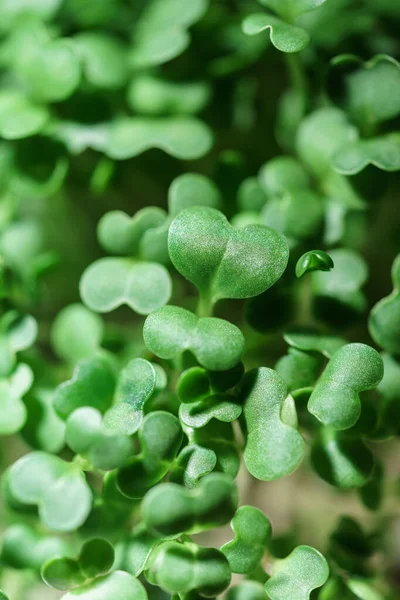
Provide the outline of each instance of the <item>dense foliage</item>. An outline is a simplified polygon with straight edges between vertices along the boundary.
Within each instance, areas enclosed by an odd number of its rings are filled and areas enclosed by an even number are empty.
[[[2,599],[125,600],[197,600],[220,597],[235,600],[396,600],[400,594],[398,437],[400,433],[400,225],[398,204],[400,159],[400,3],[385,0],[0,0],[0,379],[3,521],[0,586]],[[282,528],[268,500],[278,479],[293,477],[291,506],[300,506]]]

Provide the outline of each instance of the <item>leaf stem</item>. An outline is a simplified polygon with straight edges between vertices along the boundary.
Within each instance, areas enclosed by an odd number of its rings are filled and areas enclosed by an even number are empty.
[[[197,316],[201,318],[208,317],[212,316],[213,312],[213,304],[209,295],[203,292],[202,294],[200,291],[199,297],[199,301],[197,307]]]

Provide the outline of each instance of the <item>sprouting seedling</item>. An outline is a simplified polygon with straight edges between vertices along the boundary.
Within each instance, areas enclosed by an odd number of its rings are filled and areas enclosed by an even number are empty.
[[[14,569],[32,569],[36,571],[40,571],[42,564],[53,557],[66,554],[69,550],[68,543],[60,537],[47,535],[38,531],[29,525],[22,523],[15,523],[5,530],[2,543],[1,558],[3,564]]]
[[[80,360],[77,364],[73,373],[72,379],[63,383],[56,388],[53,398],[53,404],[57,413],[62,419],[66,420],[71,413],[78,408],[86,406],[91,406],[104,413],[110,406],[113,398],[115,387],[115,374],[110,361],[107,357],[101,355]]]
[[[214,597],[224,591],[229,585],[231,578],[231,573],[228,562],[223,553],[214,548],[203,548],[194,543],[188,542],[182,544],[172,540],[156,546],[149,558],[145,574],[150,583],[157,585],[167,592],[183,594],[190,592],[198,593],[202,597]]]
[[[390,295],[380,300],[373,308],[370,314],[368,324],[369,330],[373,338],[384,350],[395,355],[400,354],[400,255],[398,255],[393,262],[392,271],[393,290]]]
[[[229,521],[235,512],[237,504],[237,495],[235,483],[228,475],[217,473],[212,473],[200,479],[197,487],[191,490],[174,483],[159,484],[148,492],[142,501],[142,515],[145,526],[151,531],[157,532],[162,535],[174,535],[181,532],[192,533],[220,526]]]
[[[193,207],[181,211],[171,224],[169,231],[168,246],[170,256],[174,265],[181,274],[198,288],[205,309],[222,298],[234,298],[241,299],[255,296],[265,291],[275,284],[285,271],[289,254],[287,243],[283,235],[276,231],[260,225],[251,225],[238,229],[233,228],[222,213],[214,209],[206,207]]]
[[[243,404],[243,412],[246,431],[246,445],[244,451],[244,458],[247,469],[255,478],[267,481],[282,477],[292,472],[299,466],[304,454],[304,440],[296,428],[297,418],[293,401],[287,393],[287,385],[281,376],[274,370],[263,367],[247,372],[241,383],[239,396]]]
[[[293,600],[309,600],[311,592],[315,589],[324,585],[328,578],[329,574],[329,568],[326,560],[319,551],[309,546],[302,545],[295,548],[292,553],[283,560],[279,560],[274,564],[272,576],[268,580],[265,586],[268,596],[272,600],[284,600],[290,598]]]
[[[6,476],[6,484],[9,496],[13,501],[26,506],[34,505],[38,507],[40,519],[45,526],[55,531],[69,532],[82,525],[88,516],[92,507],[92,493],[81,471],[78,463],[68,463],[56,456],[39,451],[25,455],[13,464]]]
[[[106,214],[100,221],[98,227],[98,236],[100,244],[107,252],[116,256],[99,259],[87,268],[82,277],[80,284],[80,291],[82,299],[87,306],[96,312],[108,312],[125,303],[140,314],[147,314],[157,308],[166,304],[171,294],[172,286],[169,275],[164,266],[146,260],[146,245],[142,243],[146,232],[160,226],[166,220],[166,212],[156,207],[148,207],[141,210],[132,218],[120,211],[112,211]]]
[[[69,592],[62,596],[61,600],[92,600],[98,598],[113,598],[113,600],[148,600],[147,592],[141,582],[128,573],[116,570],[106,575],[98,577],[91,582]]]
[[[37,336],[38,325],[35,319],[29,315],[20,315],[15,311],[8,311],[2,317],[0,321],[0,376],[9,375],[16,365],[17,359],[17,353],[28,348],[34,343]]]
[[[241,506],[236,512],[234,518],[232,519],[231,526],[235,534],[235,538],[221,547],[221,550],[227,558],[232,572],[237,573],[249,573],[255,570],[258,566],[262,559],[271,536],[271,525],[269,521],[259,509],[251,506]]]
[[[30,367],[24,363],[20,363],[13,372],[7,377],[0,378],[0,431],[1,435],[9,435],[21,430],[27,419],[27,410],[22,398],[29,390],[33,382],[33,373]]]
[[[138,433],[141,449],[141,453],[136,456],[125,466],[119,469],[117,477],[117,486],[122,493],[129,498],[136,499],[142,498],[150,488],[161,481],[170,468],[181,446],[183,435],[179,420],[172,414],[161,411],[154,411],[146,416]]]
[[[132,454],[132,446],[130,438],[126,435],[115,433],[111,431],[103,425],[103,418],[101,412],[92,407],[81,407],[71,413],[67,420],[66,424],[65,439],[68,446],[75,452],[87,460],[89,464],[98,469],[107,470],[111,470],[123,466]]]
[[[51,332],[51,336],[52,346],[60,358],[69,362],[74,363],[79,360],[92,356],[99,350],[104,332],[104,326],[100,317],[81,304],[76,303],[63,308],[58,314],[52,325]]]
[[[312,271],[329,271],[334,268],[334,263],[331,257],[326,252],[319,250],[312,250],[302,255],[299,259],[296,264],[296,277],[300,278],[306,273]]]
[[[142,422],[144,415],[143,409],[146,401],[150,398],[156,388],[157,380],[157,375],[154,366],[147,360],[141,358],[137,358],[130,361],[120,373],[115,395],[115,404],[106,413],[104,421],[105,426],[110,430],[116,433],[130,435],[136,432],[139,428]]]
[[[239,383],[244,371],[243,364],[239,363],[235,368],[225,372],[209,372],[199,367],[194,367],[182,373],[177,383],[177,393],[181,403],[179,413],[182,423],[188,427],[201,427],[207,424],[212,418],[226,422],[232,422],[240,416],[242,408],[235,395],[224,393]]]
[[[148,349],[161,359],[173,359],[186,350],[190,350],[202,366],[209,370],[222,371],[231,369],[238,364],[244,351],[244,338],[240,330],[234,325],[222,319],[210,317],[199,318],[188,310],[173,306],[166,306],[155,311],[148,316],[145,322],[143,333],[145,343]]]
[[[114,561],[114,548],[107,540],[100,538],[94,538],[84,543],[77,558],[73,558],[59,557],[48,560],[43,566],[41,570],[41,574],[45,583],[51,587],[60,590],[66,590],[76,588],[84,584],[95,577],[106,574],[112,568]]]
[[[210,448],[204,447],[194,443],[184,447],[177,457],[170,472],[169,481],[175,483],[179,484],[191,490],[196,487],[200,478],[208,474],[214,470],[217,464],[217,457],[214,451]]]
[[[317,383],[309,399],[308,410],[323,424],[338,430],[348,429],[356,423],[361,413],[360,392],[371,389],[377,386],[383,377],[383,364],[382,359],[376,350],[364,344],[355,343],[346,345],[335,352]]]
[[[320,477],[335,487],[346,489],[350,488],[361,488],[367,483],[372,473],[374,466],[374,458],[372,452],[361,439],[345,432],[335,431],[328,428],[323,428],[320,433],[319,437],[314,441],[311,451],[311,462],[313,467]]]

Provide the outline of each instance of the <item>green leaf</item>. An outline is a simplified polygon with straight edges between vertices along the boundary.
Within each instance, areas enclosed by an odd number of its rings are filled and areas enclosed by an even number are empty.
[[[182,403],[179,410],[179,417],[183,424],[189,427],[197,428],[202,427],[207,424],[210,420],[214,418],[220,421],[227,422],[231,422],[239,418],[242,412],[242,407],[237,398],[228,394],[209,395],[206,399],[196,401],[189,403]]]
[[[98,88],[113,89],[117,89],[121,87],[126,83],[129,74],[128,63],[128,53],[126,48],[117,38],[97,32],[90,32],[86,31],[80,33],[73,38],[73,46],[81,60],[83,73],[87,81],[94,86]]]
[[[292,600],[309,600],[312,590],[322,586],[327,581],[329,574],[329,569],[327,561],[320,552],[309,546],[302,545],[295,548],[291,554],[283,560],[276,562],[273,569],[273,574],[267,582],[265,586],[268,595],[271,600],[285,600],[289,598]]]
[[[249,580],[243,580],[240,584],[230,588],[226,596],[226,600],[266,600],[266,593],[263,584],[257,581]]]
[[[57,555],[62,555],[68,552],[68,545],[66,541],[58,537],[53,536],[49,536],[39,533],[29,525],[21,523],[16,523],[6,529],[3,536],[3,542],[1,556],[2,561],[5,565],[14,569],[33,569],[39,572],[44,562]]]
[[[283,337],[288,344],[294,348],[306,352],[316,352],[320,353],[327,358],[331,358],[334,353],[346,343],[344,339],[334,335],[325,334],[321,334],[315,331],[304,329],[294,329],[286,332]]]
[[[161,411],[155,411],[146,416],[138,433],[141,450],[140,454],[134,457],[127,466],[118,470],[117,485],[120,491],[127,497],[133,499],[141,499],[151,487],[160,482],[169,470],[181,446],[183,435],[179,420],[172,414]]]
[[[339,101],[348,111],[354,120],[367,129],[373,127],[379,122],[394,118],[400,113],[400,64],[390,56],[384,55],[377,55],[369,61],[364,63],[359,57],[352,55],[340,55],[331,60],[332,70],[332,91],[334,96],[337,88],[342,92]],[[338,86],[336,79],[338,75],[340,77]]]
[[[166,212],[158,207],[146,207],[136,212],[134,216],[130,217],[125,213],[121,211],[111,211],[106,213],[98,223],[97,234],[99,242],[104,249],[110,254],[125,256],[133,256],[142,257],[142,249],[143,239],[147,231],[163,225],[167,217]]]
[[[128,436],[114,433],[104,426],[101,412],[91,407],[82,407],[74,411],[68,418],[66,424],[65,440],[68,446],[76,453],[87,459],[87,461],[97,469],[110,470],[123,466],[132,454],[132,447],[130,438]]]
[[[335,266],[333,270],[328,272],[316,271],[312,273],[312,287],[315,295],[324,298],[333,299],[337,301],[342,305],[347,306],[358,312],[365,311],[366,299],[361,289],[368,278],[368,267],[366,262],[362,256],[353,250],[341,248],[330,251],[330,256]]]
[[[38,104],[33,103],[20,92],[6,89],[0,93],[0,136],[9,140],[14,140],[24,138],[38,133],[43,129],[49,117],[49,114],[46,108]]]
[[[109,127],[104,144],[104,151],[107,156],[116,160],[125,160],[136,156],[152,148],[157,148],[176,158],[184,160],[193,160],[201,157],[208,153],[212,146],[213,140],[211,131],[203,122],[191,117],[179,117],[154,120],[142,117],[127,117],[117,120]]]
[[[284,422],[282,418],[282,412],[287,395],[287,386],[281,376],[271,369],[262,367],[248,372],[244,377],[240,386],[240,397],[244,407],[243,412],[246,429],[246,444],[243,455],[246,466],[249,472],[258,479],[268,481],[282,477],[291,473],[298,467],[303,458],[305,445],[302,436],[294,427]]]
[[[210,97],[210,89],[207,83],[203,82],[173,82],[155,77],[149,74],[136,75],[131,83],[128,90],[128,101],[133,111],[146,115],[185,114],[195,114],[201,111],[206,105]]]
[[[361,578],[355,577],[351,577],[347,582],[347,586],[356,597],[361,600],[384,600],[384,596],[379,592],[374,589],[369,583]]]
[[[170,225],[168,245],[171,260],[178,271],[199,288],[200,294],[214,302],[223,298],[247,298],[258,295],[272,286],[282,275],[287,265],[289,252],[285,238],[278,232],[263,226],[252,225],[239,229],[233,228],[222,213],[214,209],[205,207],[194,207],[182,211]]]
[[[213,471],[217,464],[217,458],[215,452],[211,449],[195,444],[188,444],[179,454],[172,466],[169,478],[170,482],[179,484],[189,489],[193,489],[197,486],[199,479]]]
[[[366,140],[360,140],[339,149],[332,158],[332,164],[336,171],[345,175],[355,175],[361,171],[369,165],[373,165],[379,169],[386,171],[396,171],[400,170],[400,133],[393,133],[387,135]]]
[[[153,365],[149,361],[139,358],[132,360],[125,366],[120,375],[116,392],[115,405],[107,412],[104,422],[107,428],[116,433],[131,435],[137,431],[141,425],[144,415],[143,410],[145,403],[151,396],[156,388],[157,376]]]
[[[124,570],[137,577],[141,574],[146,567],[147,560],[153,548],[158,544],[167,539],[151,533],[147,532],[142,523],[139,523],[132,531],[127,538],[120,540],[116,547],[116,559],[114,564],[114,568]]]
[[[244,351],[244,337],[238,328],[229,322],[216,318],[199,318],[192,313],[180,307],[166,306],[155,311],[148,316],[145,322],[143,333],[145,343],[148,349],[160,358],[171,359],[176,357],[186,350],[190,350],[195,356],[199,363],[207,369],[221,371],[233,368],[240,360]]]
[[[33,448],[56,454],[60,452],[63,448],[65,443],[65,424],[63,420],[59,418],[53,406],[53,398],[54,390],[49,388],[35,387],[24,399],[27,415],[26,421],[20,435]]]
[[[88,307],[96,312],[109,312],[124,304],[128,305],[131,309],[140,314],[145,315],[167,303],[170,297],[172,289],[172,283],[168,272],[162,265],[123,258],[103,258],[94,262],[85,270],[80,281],[80,294],[83,301]]]
[[[329,271],[334,268],[334,263],[330,255],[325,252],[321,250],[313,250],[307,252],[301,256],[298,260],[296,264],[296,277],[299,278],[303,276],[306,273],[313,271]]]
[[[328,430],[322,430],[320,439],[316,440],[313,444],[311,451],[311,464],[320,477],[335,487],[347,489],[364,487],[372,473],[374,466],[374,458],[372,453],[362,440],[348,436],[345,433]]]
[[[370,314],[368,324],[369,331],[375,342],[387,351],[395,355],[400,354],[400,318],[399,314],[400,304],[400,254],[395,259],[392,266],[392,272],[393,290],[390,295],[380,300],[373,308]]]
[[[377,387],[383,376],[383,361],[377,351],[367,345],[358,343],[352,343],[344,346],[335,352],[317,383],[308,402],[308,410],[323,424],[337,430],[344,430],[353,426],[357,421],[361,412],[359,393]]]
[[[231,519],[236,509],[237,503],[237,496],[236,487],[233,480],[227,475],[219,473],[212,473],[200,479],[197,487],[191,491],[175,483],[160,484],[150,490],[143,499],[142,506],[142,514],[144,523],[147,528],[162,535],[175,535],[182,532],[195,533],[223,525]]]
[[[290,22],[303,13],[311,11],[317,8],[326,2],[326,0],[258,0],[261,4],[273,10],[283,18]]]
[[[253,213],[253,212],[258,213],[264,205],[267,199],[267,197],[261,184],[256,177],[249,177],[244,179],[239,186],[237,193],[237,203],[241,211]]]
[[[7,377],[0,379],[0,435],[10,435],[22,429],[27,417],[27,412],[24,404],[22,398],[29,390],[33,382],[33,373],[31,369],[28,365],[21,363],[16,367],[15,371]]]
[[[103,336],[104,325],[101,318],[81,304],[76,303],[65,307],[58,313],[52,325],[50,334],[52,345],[58,356],[68,362],[74,363],[82,359],[93,356],[99,350]]]
[[[16,365],[17,357],[17,353],[26,349],[33,345],[37,337],[38,329],[37,321],[30,315],[22,315],[16,311],[10,310],[1,316],[0,325],[0,342],[2,349],[0,363],[0,375],[8,375]]]
[[[14,0],[11,2],[7,0],[2,0],[0,3],[0,18],[1,28],[5,30],[13,28],[22,17],[31,16],[37,17],[41,20],[46,21],[54,17],[62,2],[62,0]]]
[[[88,580],[98,576],[106,574],[111,568],[114,562],[114,550],[112,545],[104,539],[100,538],[94,538],[84,543],[77,558],[76,559],[61,557],[53,558],[47,561],[42,567],[41,574],[44,581],[49,586],[59,590],[66,590],[80,586]]]
[[[24,456],[14,463],[8,473],[7,478],[8,488],[12,499],[23,505],[37,505],[42,523],[50,529],[64,532],[73,531],[82,525],[88,516],[92,506],[92,493],[84,477],[77,466],[72,463],[68,463],[57,457],[43,452],[37,451]]]
[[[135,28],[133,42],[133,46],[130,57],[131,66],[136,69],[165,63],[182,53],[190,43],[190,38],[187,29],[202,17],[208,6],[208,0],[192,0],[189,4],[183,0],[151,0],[146,6]]]
[[[223,592],[229,585],[231,578],[231,572],[226,558],[220,551],[214,548],[203,548],[193,543],[186,543],[182,544],[172,541],[158,545],[151,554],[147,566],[146,577],[152,585],[157,585],[167,592],[181,594],[193,591],[197,592],[203,597],[213,597]]]
[[[345,114],[337,108],[328,107],[317,110],[306,117],[299,128],[296,145],[299,156],[306,166],[318,177],[323,177],[327,175],[331,167],[331,162],[334,155],[339,150],[358,140],[358,132],[356,128],[350,124]]]
[[[107,600],[112,598],[114,600],[147,600],[148,598],[146,591],[141,582],[124,571],[115,571],[105,576],[97,578],[93,582],[73,590],[62,596],[61,600],[73,600],[77,598],[80,600]]]
[[[53,399],[53,404],[57,413],[62,419],[66,420],[72,412],[78,408],[86,406],[90,406],[104,412],[108,409],[111,404],[115,387],[115,376],[109,358],[102,356],[95,356],[80,360],[74,370],[72,379],[63,383],[56,388]]]
[[[241,506],[236,512],[234,517],[231,522],[231,526],[235,536],[233,540],[223,545],[221,550],[227,558],[232,572],[237,573],[250,573],[256,569],[260,563],[262,559],[271,536],[271,523],[259,509],[251,506]]]
[[[215,470],[228,474],[230,477],[235,478],[239,470],[240,462],[240,457],[232,426],[232,424],[220,422],[212,420],[206,425],[199,429],[186,429],[185,433],[187,434],[191,444],[197,444],[213,451],[217,458]]]
[[[269,161],[262,166],[259,172],[259,180],[261,185],[268,197],[284,194],[286,192],[309,188],[310,184],[310,177],[299,161],[290,156],[279,156]]]
[[[286,23],[271,15],[264,13],[257,13],[249,15],[245,18],[242,24],[243,33],[250,36],[262,33],[266,30],[269,30],[271,43],[279,50],[286,53],[293,53],[301,51],[309,44],[310,38],[307,32],[302,28]]]
[[[222,203],[221,194],[215,183],[209,178],[197,173],[186,173],[175,178],[172,182],[168,192],[168,206],[170,216],[175,217],[184,209],[196,206],[202,206],[219,209]]]
[[[305,352],[296,348],[289,348],[288,354],[280,358],[275,365],[275,369],[283,378],[287,384],[289,392],[300,389],[314,386],[316,380],[320,371],[323,362],[320,356]]]

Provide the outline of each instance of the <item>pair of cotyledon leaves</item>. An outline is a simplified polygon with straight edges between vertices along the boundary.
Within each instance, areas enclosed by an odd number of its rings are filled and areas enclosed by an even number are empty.
[[[273,561],[272,572],[264,587],[270,600],[282,600],[287,597],[296,600],[307,600],[310,596],[311,591],[323,585],[327,580],[329,573],[329,568],[327,562],[320,552],[309,546],[298,546],[286,558]],[[271,538],[272,530],[270,522],[260,510],[251,506],[241,506],[236,512],[231,524],[235,536],[233,540],[223,545],[221,550],[227,558],[232,572],[236,573],[247,574],[255,571],[261,562]]]
[[[315,9],[321,5],[327,0],[259,0],[260,4],[270,9],[276,13],[278,17],[265,13],[257,13],[251,14],[244,19],[242,26],[244,33],[248,35],[256,35],[268,31],[270,36],[271,43],[279,50],[283,52],[290,53],[298,52],[304,49],[310,43],[310,37],[306,30],[293,24],[296,18],[302,14]]]
[[[392,272],[393,290],[391,294],[378,302],[371,311],[368,324],[370,332],[375,341],[386,351],[394,355],[400,355],[400,254],[395,259],[392,266]]]
[[[169,226],[168,241],[168,251],[172,262],[179,272],[196,285],[204,302],[212,304],[223,298],[248,298],[259,294],[273,285],[282,275],[286,267],[289,253],[285,238],[278,232],[262,226],[253,225],[235,230],[220,211],[207,206],[192,206],[179,212]],[[153,244],[155,240],[161,243],[161,260],[165,262],[164,240],[166,215],[159,209],[151,208],[140,211],[132,220],[123,213],[116,212],[107,214],[99,224],[99,236],[102,244],[107,250],[117,254],[136,256],[136,260],[129,258],[109,258],[101,259],[89,267],[84,274],[80,284],[81,296],[89,307],[99,312],[107,312],[125,303],[141,314],[146,314],[164,305],[169,299],[171,292],[171,281],[163,265],[137,260],[155,250]],[[198,178],[191,177],[189,185],[181,189],[182,203],[177,202],[178,206],[194,204],[189,191],[193,185],[197,199]]]

